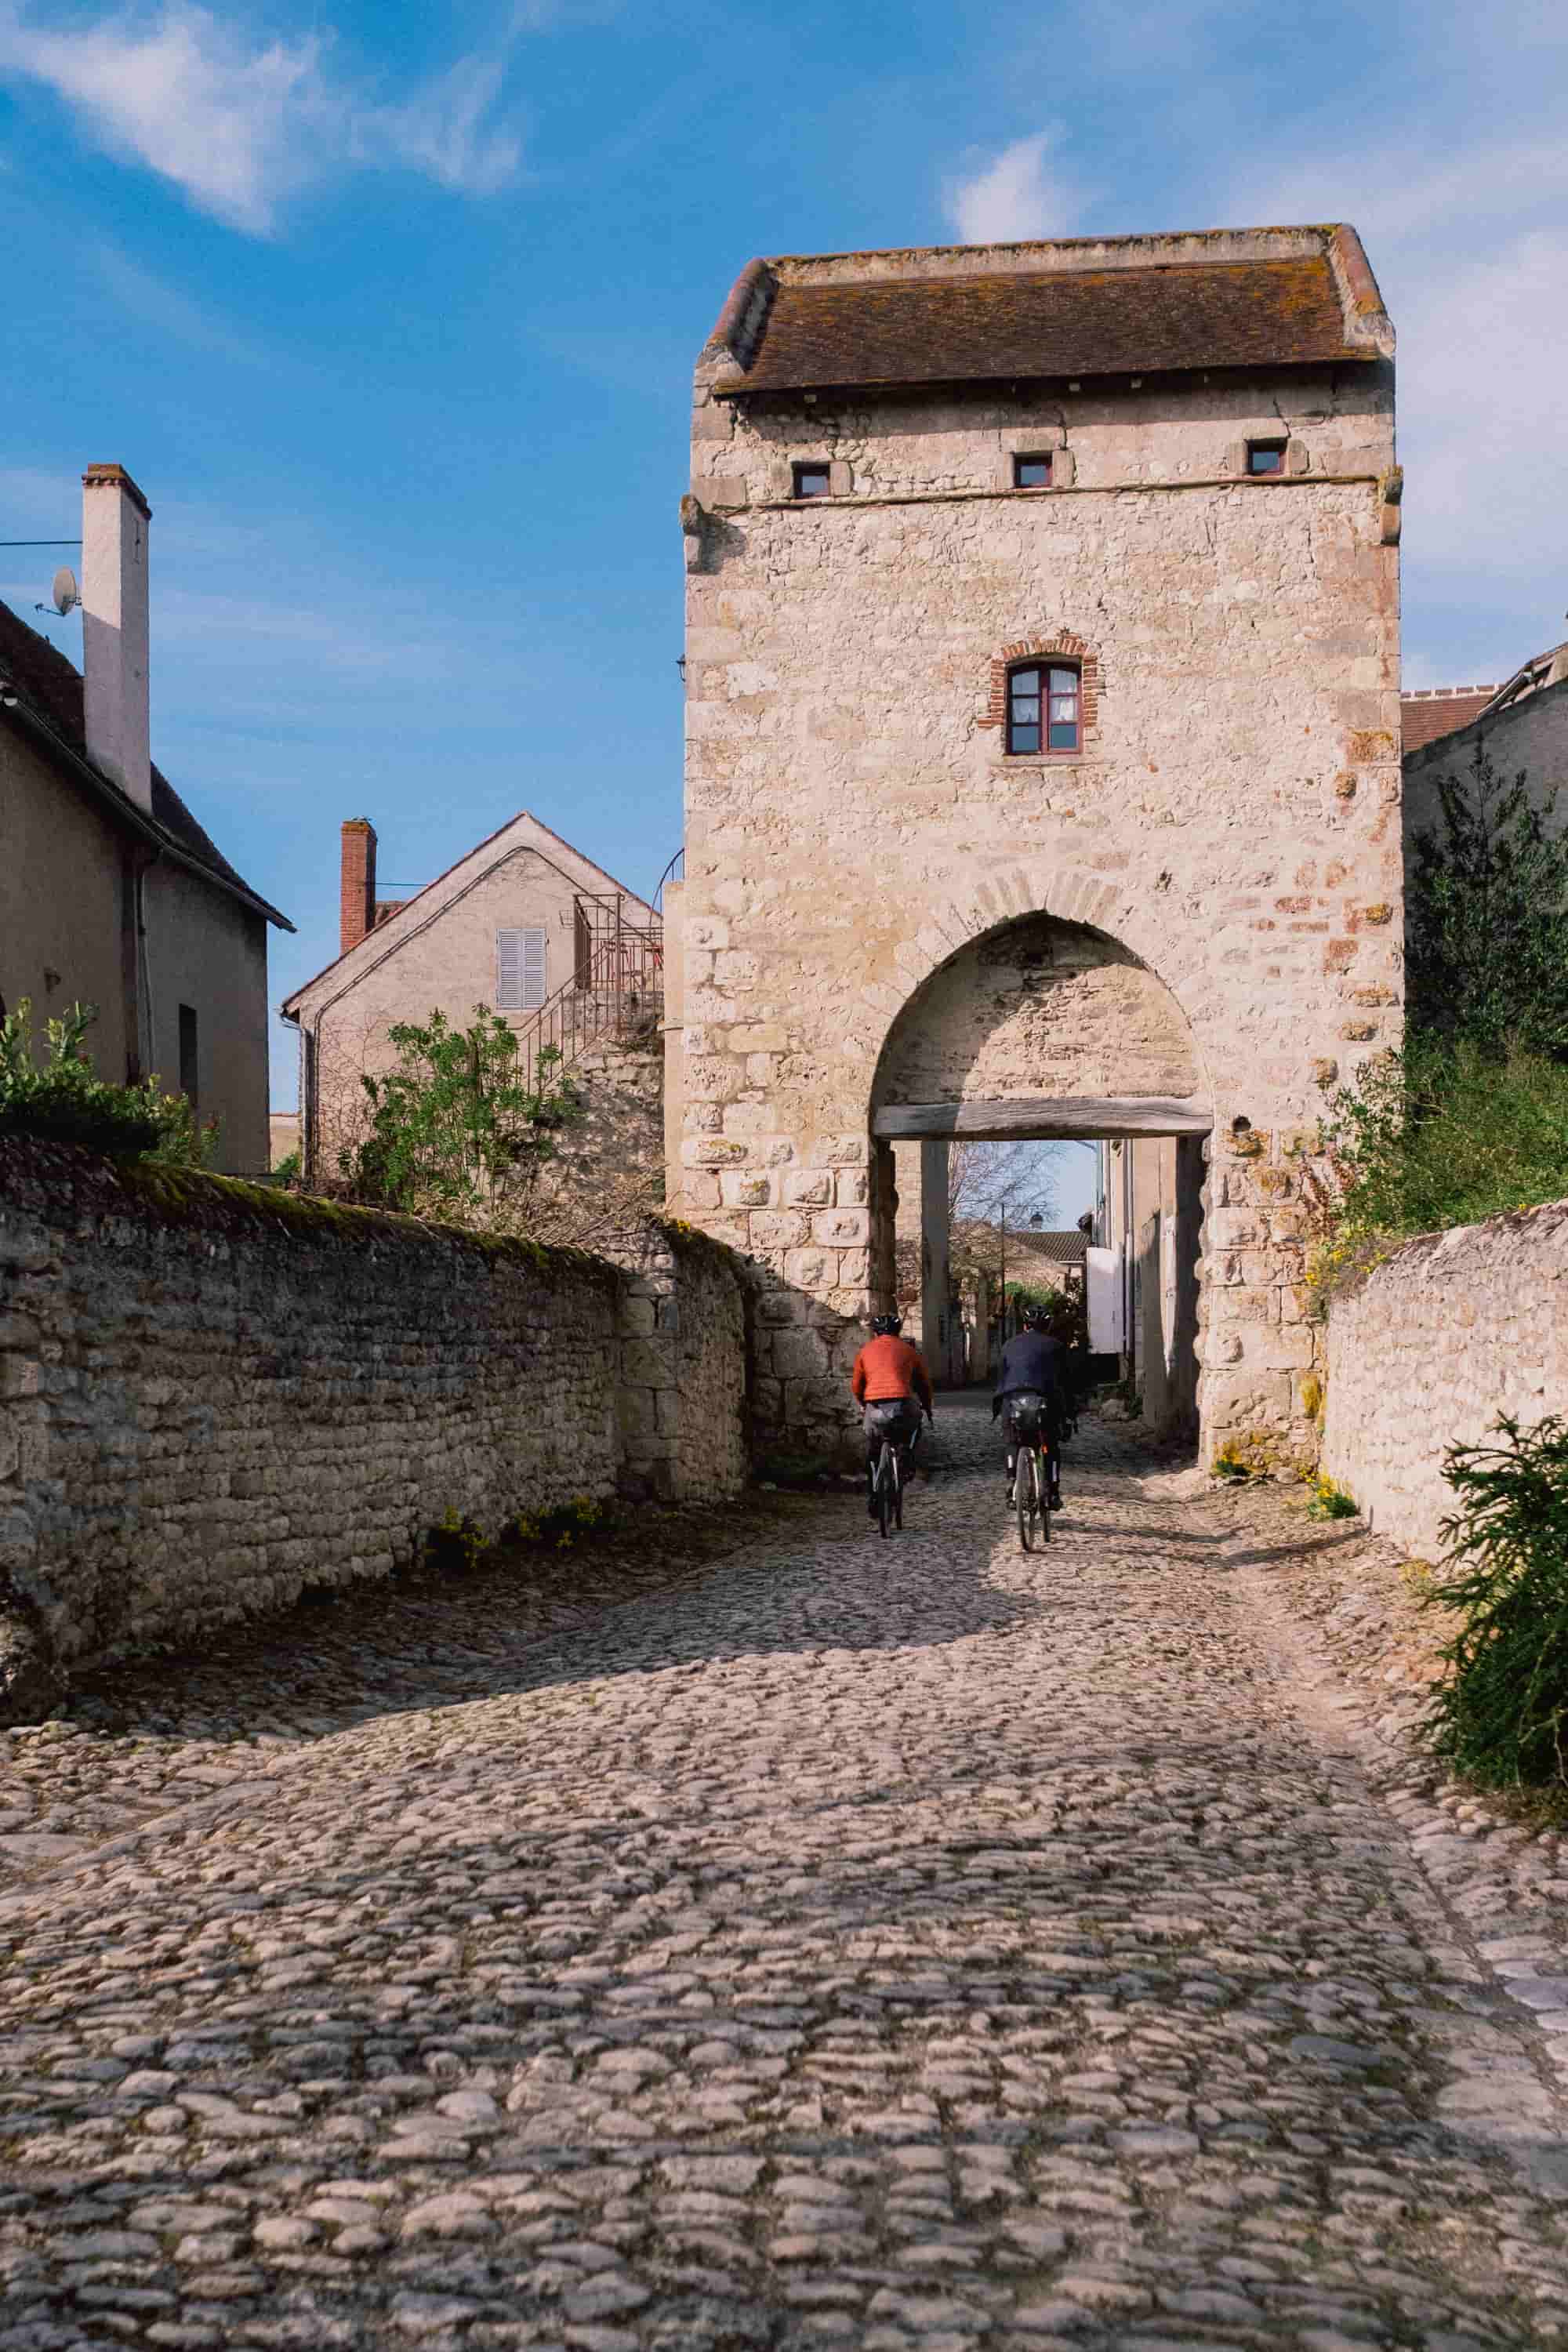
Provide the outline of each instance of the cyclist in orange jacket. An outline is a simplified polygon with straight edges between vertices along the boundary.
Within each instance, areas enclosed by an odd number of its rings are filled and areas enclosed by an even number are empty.
[[[911,1444],[919,1433],[921,1414],[933,1418],[934,1394],[931,1375],[919,1349],[900,1337],[901,1318],[896,1312],[872,1318],[872,1338],[858,1352],[850,1375],[852,1392],[862,1408],[867,1447],[868,1510],[876,1517],[874,1481],[877,1464],[884,1440],[901,1447]]]

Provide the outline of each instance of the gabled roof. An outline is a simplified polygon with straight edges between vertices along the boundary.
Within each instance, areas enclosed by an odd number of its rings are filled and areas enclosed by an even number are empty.
[[[159,768],[151,768],[151,815],[90,761],[86,743],[82,677],[63,653],[0,602],[0,711],[11,711],[29,721],[35,740],[58,748],[79,777],[89,779],[110,814],[126,829],[140,833],[287,931],[295,929],[289,919],[251,888],[219,851]]]
[[[1079,1265],[1085,1261],[1089,1245],[1089,1236],[1081,1230],[1035,1230],[1026,1227],[1011,1237],[1020,1254],[1067,1265]]]
[[[395,951],[426,920],[440,913],[461,891],[455,879],[520,825],[527,825],[648,916],[650,922],[658,920],[649,904],[526,809],[521,809],[432,881],[405,900],[376,902],[376,920],[365,935],[293,991],[279,1008],[285,1019],[296,1019],[303,999],[331,974],[374,949],[374,962]],[[477,880],[495,862],[479,863]]]
[[[1314,365],[1374,361],[1392,355],[1394,334],[1354,229],[1342,226],[759,259],[742,273],[702,357],[716,398],[774,392]]]

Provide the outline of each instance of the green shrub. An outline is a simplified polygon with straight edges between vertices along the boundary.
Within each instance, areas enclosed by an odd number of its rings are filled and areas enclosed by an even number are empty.
[[[1426,1729],[1435,1751],[1477,1782],[1498,1789],[1568,1785],[1564,1732],[1568,1720],[1568,1423],[1549,1416],[1527,1430],[1506,1415],[1495,1424],[1500,1444],[1449,1448],[1444,1475],[1460,1506],[1440,1528],[1448,1556],[1423,1599],[1462,1618],[1461,1629],[1439,1652],[1445,1666]]]
[[[203,1127],[184,1095],[164,1095],[156,1074],[134,1086],[118,1085],[96,1076],[85,1045],[86,1034],[97,1016],[97,1007],[75,1003],[65,1015],[48,1019],[46,1033],[47,1057],[40,1067],[31,1049],[31,1003],[23,998],[14,1013],[0,1018],[0,1135],[21,1135],[79,1145],[113,1156],[150,1158],[169,1164],[194,1167],[208,1166],[216,1155],[219,1129],[215,1120]]]
[[[1314,1312],[1408,1236],[1467,1223],[1568,1194],[1568,837],[1554,821],[1554,794],[1534,808],[1522,772],[1505,784],[1479,746],[1466,775],[1438,778],[1439,823],[1417,834],[1405,907],[1408,1032],[1405,1051],[1377,1057],[1334,1100],[1323,1131],[1321,1168],[1303,1171],[1303,1193],[1316,1225],[1308,1283]]]
[[[541,1168],[558,1154],[557,1134],[584,1116],[582,1092],[563,1070],[559,1046],[540,1046],[530,1067],[520,1055],[518,1035],[505,1019],[480,1003],[468,1030],[457,1030],[438,1008],[425,1024],[396,1024],[386,1033],[400,1059],[386,1074],[361,1076],[369,1110],[369,1131],[362,1140],[339,1151],[339,1176],[351,1199],[454,1223],[504,1230],[525,1218],[531,1188]]]
[[[1045,1308],[1047,1318],[1047,1331],[1065,1345],[1088,1349],[1089,1338],[1086,1306],[1080,1294],[1068,1292],[1059,1286],[1009,1280],[1005,1290],[1011,1320],[1020,1318],[1025,1309],[1033,1306]]]
[[[1328,1180],[1310,1178],[1304,1189],[1316,1204],[1318,1234],[1308,1278],[1318,1306],[1409,1236],[1471,1223],[1568,1195],[1568,1066],[1517,1048],[1498,1056],[1470,1041],[1446,1045],[1418,1040],[1370,1064],[1356,1085],[1335,1097],[1325,1135]]]
[[[1479,1044],[1497,1055],[1511,1045],[1547,1054],[1568,1048],[1568,836],[1555,820],[1555,791],[1539,811],[1531,803],[1523,770],[1506,785],[1479,742],[1467,775],[1436,779],[1440,823],[1417,834],[1406,901],[1407,991],[1411,1028],[1421,1035]]]

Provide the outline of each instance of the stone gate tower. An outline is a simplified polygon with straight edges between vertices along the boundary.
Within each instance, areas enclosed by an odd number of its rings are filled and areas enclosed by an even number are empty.
[[[893,1139],[1080,1134],[1156,1139],[1169,1155],[1173,1297],[1187,1297],[1206,1451],[1237,1429],[1287,1432],[1300,1416],[1314,1335],[1303,1318],[1301,1175],[1328,1089],[1399,1032],[1402,931],[1393,333],[1358,237],[1346,226],[753,260],[737,281],[696,369],[690,493],[681,507],[688,570],[686,878],[674,916],[668,1097],[672,1206],[766,1265],[757,1406],[780,1436],[817,1444],[845,1423],[847,1369],[868,1311],[890,1281]]]

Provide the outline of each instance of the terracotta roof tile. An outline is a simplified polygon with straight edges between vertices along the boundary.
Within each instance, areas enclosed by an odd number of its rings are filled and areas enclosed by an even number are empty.
[[[1020,1255],[1033,1256],[1047,1262],[1068,1265],[1080,1265],[1085,1261],[1089,1245],[1089,1236],[1079,1229],[1032,1231],[1026,1228],[1009,1235],[1009,1246],[1016,1246]]]
[[[1072,376],[1192,369],[1337,362],[1373,357],[1366,346],[1351,344],[1330,262],[1321,255],[1091,269],[777,284],[747,370],[716,383],[720,394],[850,385]]]
[[[1402,746],[1407,754],[1465,727],[1477,718],[1499,691],[1497,685],[1479,685],[1458,688],[1415,690],[1401,695]]]
[[[4,604],[0,602],[0,677],[13,684],[66,746],[85,760],[87,756],[81,675],[67,656]],[[224,883],[244,894],[285,929],[294,929],[289,920],[258,896],[223,856],[157,766],[151,769],[152,816],[182,851]],[[103,777],[105,794],[121,798],[120,788]]]

